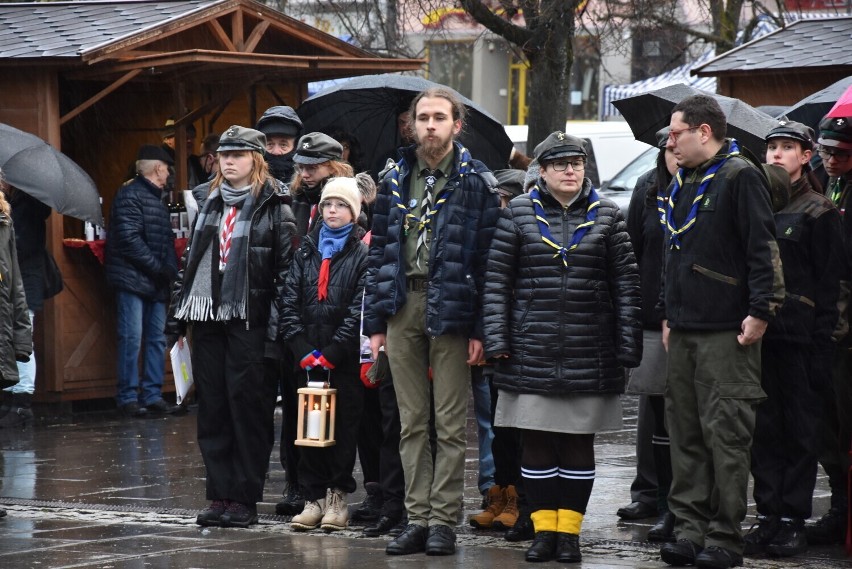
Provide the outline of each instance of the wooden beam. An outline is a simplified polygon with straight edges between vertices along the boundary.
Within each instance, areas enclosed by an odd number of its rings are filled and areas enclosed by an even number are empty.
[[[242,51],[246,53],[253,53],[264,34],[271,24],[267,21],[262,21],[257,24],[246,41]]]
[[[208,27],[210,28],[214,35],[225,48],[228,52],[236,52],[237,50],[236,46],[232,43],[231,39],[219,23],[218,20],[213,19],[206,22]]]
[[[244,46],[245,44],[244,39],[243,18],[243,14],[241,10],[237,10],[232,13],[231,19],[232,23],[231,36],[232,40],[238,51],[244,51]]]
[[[89,108],[104,98],[141,73],[141,69],[136,69],[130,71],[107,87],[60,118],[60,125],[64,124]]]

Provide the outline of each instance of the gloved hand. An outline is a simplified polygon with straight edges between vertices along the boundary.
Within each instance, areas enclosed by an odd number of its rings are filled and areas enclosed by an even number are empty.
[[[335,366],[331,362],[327,360],[325,356],[321,354],[317,358],[318,363],[323,369],[328,370],[332,370]]]
[[[25,353],[16,353],[15,358],[17,362],[26,363],[30,361],[30,355],[29,355]]]
[[[302,357],[300,361],[300,367],[304,370],[308,371],[315,367],[320,367],[322,364],[318,359],[322,354],[316,349]]]
[[[370,375],[376,376],[373,374],[369,374],[369,371],[374,364],[371,362],[361,363],[360,372],[360,378],[365,388],[370,389],[374,389],[378,387],[378,382],[374,382],[370,377]]]

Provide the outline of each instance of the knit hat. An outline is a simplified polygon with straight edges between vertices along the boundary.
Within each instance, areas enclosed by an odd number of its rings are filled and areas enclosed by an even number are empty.
[[[342,145],[337,141],[325,134],[318,132],[312,132],[301,137],[297,143],[296,150],[293,161],[298,164],[319,164],[333,160],[338,161],[342,160],[343,149]]]
[[[574,156],[587,156],[583,139],[557,131],[550,134],[545,140],[535,147],[534,151],[534,155],[539,164],[560,158]]]
[[[331,178],[325,185],[321,195],[320,204],[327,200],[334,198],[339,199],[347,203],[353,214],[353,222],[357,221],[360,215],[361,209],[361,193],[354,178],[344,177]]]
[[[772,129],[767,135],[765,139],[768,141],[775,138],[785,138],[795,140],[801,143],[805,150],[812,150],[814,143],[814,133],[812,128],[799,122],[791,121],[781,121],[778,126]]]
[[[226,130],[220,138],[219,143],[218,152],[231,151],[242,151],[246,150],[259,152],[264,154],[266,146],[266,137],[262,132],[237,125],[233,125]]]
[[[852,123],[849,118],[838,118],[824,117],[819,124],[819,144],[823,146],[840,148],[846,150],[852,150]]]
[[[267,137],[275,135],[296,138],[299,136],[302,130],[302,123],[296,112],[290,106],[274,106],[266,110],[256,124],[256,129],[264,133]]]

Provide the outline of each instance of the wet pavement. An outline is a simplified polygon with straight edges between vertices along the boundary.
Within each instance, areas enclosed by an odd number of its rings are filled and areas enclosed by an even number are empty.
[[[478,531],[460,523],[457,555],[435,558],[420,555],[389,557],[383,552],[388,538],[364,538],[358,525],[332,535],[318,531],[298,534],[289,530],[288,518],[273,515],[285,481],[276,446],[271,458],[264,502],[259,505],[260,523],[249,529],[200,528],[194,524],[195,513],[204,506],[204,470],[195,439],[195,415],[149,419],[124,419],[111,412],[81,412],[57,416],[46,409],[36,409],[37,423],[23,430],[0,429],[0,504],[9,514],[0,520],[0,569],[34,568],[263,568],[298,567],[327,568],[377,566],[416,568],[460,566],[497,568],[522,566],[526,544],[508,544],[498,532]],[[625,524],[616,517],[616,510],[629,502],[629,486],[634,474],[635,398],[625,397],[625,429],[597,436],[597,476],[581,537],[583,563],[574,567],[653,568],[666,567],[657,556],[658,548],[642,540],[653,520]],[[795,560],[747,559],[744,566],[762,568],[819,568],[852,567],[852,562],[839,547],[814,548]],[[472,416],[468,423],[468,449],[465,480],[465,516],[478,511],[476,429]],[[828,509],[827,482],[821,471],[815,498],[815,517]],[[365,495],[360,484],[358,492],[349,497],[350,505],[361,501]]]

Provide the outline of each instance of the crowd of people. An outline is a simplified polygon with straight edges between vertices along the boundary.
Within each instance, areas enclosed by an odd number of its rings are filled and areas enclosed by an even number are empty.
[[[647,538],[661,543],[660,556],[668,565],[724,568],[742,565],[744,555],[798,556],[812,543],[838,543],[846,537],[850,398],[848,306],[852,265],[852,223],[844,217],[852,183],[852,127],[848,119],[825,118],[818,129],[783,120],[768,134],[766,155],[759,159],[726,134],[726,119],[714,97],[692,96],[677,104],[658,138],[658,165],[638,180],[627,217],[584,176],[589,157],[583,139],[556,131],[535,147],[529,169],[491,171],[458,141],[466,108],[451,91],[437,87],[418,94],[400,120],[406,144],[379,174],[362,173],[356,132],[305,132],[297,114],[287,106],[270,107],[253,128],[236,125],[205,141],[191,194],[198,211],[180,264],[163,198],[175,156],[162,146],[142,146],[135,165],[136,176],[120,189],[113,204],[107,242],[107,277],[118,298],[118,407],[128,417],[179,411],[162,399],[163,355],[170,346],[190,343],[198,406],[197,437],[206,471],[206,507],[195,520],[202,526],[247,527],[255,523],[274,441],[275,398],[281,399],[280,457],[287,483],[275,513],[291,516],[292,529],[334,531],[348,527],[356,457],[361,463],[367,498],[350,515],[366,523],[365,536],[392,535],[388,555],[453,555],[462,502],[467,408],[472,387],[480,439],[479,485],[484,509],[467,520],[476,528],[505,528],[508,541],[531,540],[526,561],[580,562],[580,534],[595,479],[595,433],[622,428],[621,393],[640,396],[637,476],[631,488],[632,503],[617,512],[624,520],[658,517]],[[13,384],[32,351],[30,320],[41,304],[24,291],[7,200],[0,191],[1,379]],[[299,389],[313,379],[337,389],[335,442],[331,447],[296,446]],[[813,525],[810,519],[818,464],[829,474],[832,509]],[[743,532],[750,475],[759,517],[750,531]],[[14,400],[29,408],[23,371]],[[826,177],[813,170],[818,155]]]

